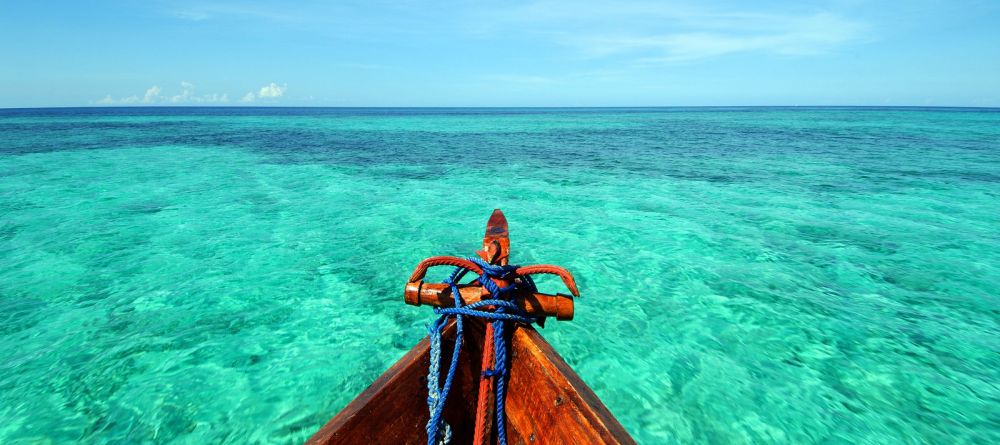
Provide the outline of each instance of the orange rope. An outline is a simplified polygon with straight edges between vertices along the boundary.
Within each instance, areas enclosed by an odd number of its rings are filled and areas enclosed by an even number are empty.
[[[492,432],[494,399],[494,376],[486,377],[481,375],[479,387],[476,415],[475,430],[473,444],[478,445],[489,445]],[[483,352],[482,357],[481,372],[492,368],[494,360],[493,329],[492,323],[487,322],[484,338]]]

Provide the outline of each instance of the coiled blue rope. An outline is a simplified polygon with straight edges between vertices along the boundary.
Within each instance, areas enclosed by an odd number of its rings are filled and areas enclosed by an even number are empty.
[[[441,417],[445,403],[453,381],[461,348],[463,331],[463,316],[477,317],[490,320],[493,327],[494,361],[492,369],[484,370],[483,377],[498,376],[496,390],[496,417],[498,441],[499,445],[506,445],[505,390],[509,371],[508,366],[505,326],[509,322],[529,324],[534,322],[535,318],[529,316],[512,302],[505,298],[520,285],[526,286],[529,291],[536,292],[534,282],[526,276],[506,287],[500,287],[491,278],[510,279],[517,266],[501,266],[489,264],[477,257],[467,258],[481,267],[484,273],[475,280],[491,293],[491,298],[464,306],[461,301],[458,284],[469,270],[461,267],[455,269],[444,282],[450,286],[455,302],[452,308],[435,308],[435,313],[441,316],[430,325],[430,364],[428,376],[428,404],[430,415],[426,428],[428,435],[428,445],[447,444],[451,439],[451,428]],[[445,381],[440,385],[441,334],[448,318],[452,316],[456,318],[455,344]],[[479,309],[491,305],[495,310],[489,311]]]

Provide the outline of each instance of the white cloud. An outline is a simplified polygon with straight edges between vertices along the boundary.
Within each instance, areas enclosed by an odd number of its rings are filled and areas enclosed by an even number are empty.
[[[157,100],[161,92],[161,88],[155,85],[146,90],[142,102],[145,103],[151,103]]]
[[[137,95],[133,95],[116,99],[110,95],[96,101],[94,103],[100,105],[137,104],[141,103],[146,104],[169,103],[175,104],[194,103],[225,103],[229,101],[229,97],[227,93],[220,94],[216,93],[199,95],[194,93],[194,85],[190,82],[184,81],[180,83],[181,91],[177,94],[166,96],[162,95],[163,91],[159,86],[153,86],[147,89],[142,97]]]
[[[141,99],[136,95],[134,95],[117,99],[114,98],[110,95],[106,95],[105,97],[94,102],[95,104],[100,105],[125,105],[138,103]]]
[[[170,102],[175,103],[189,102],[195,99],[192,92],[193,86],[190,82],[183,81],[179,83],[183,91],[179,94],[175,95],[170,98]]]
[[[191,96],[189,90],[184,90],[181,94],[175,95],[170,98],[170,102],[175,103],[186,102],[190,100]]]
[[[279,85],[273,82],[268,85],[261,87],[257,93],[251,91],[246,93],[239,101],[247,103],[249,102],[253,102],[259,99],[275,99],[281,97],[287,89],[287,84]]]
[[[261,88],[258,94],[259,98],[277,98],[282,96],[287,88],[287,84],[280,86],[273,82]]]

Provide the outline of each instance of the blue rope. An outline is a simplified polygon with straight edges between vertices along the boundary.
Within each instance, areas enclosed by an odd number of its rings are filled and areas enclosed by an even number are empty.
[[[493,327],[494,357],[493,367],[483,372],[484,377],[497,376],[496,399],[496,417],[498,441],[499,445],[506,445],[506,427],[505,404],[506,381],[509,375],[505,327],[508,322],[530,324],[536,321],[505,297],[520,284],[525,285],[529,291],[536,292],[534,282],[526,275],[521,281],[502,288],[490,278],[510,279],[517,266],[500,266],[490,264],[476,257],[468,258],[484,271],[476,280],[490,292],[492,298],[463,306],[457,284],[469,270],[461,267],[455,269],[444,282],[449,285],[455,301],[452,308],[435,308],[435,313],[441,316],[430,326],[430,364],[428,378],[428,404],[430,415],[426,428],[428,435],[428,445],[447,444],[451,439],[451,428],[441,417],[446,399],[454,378],[462,342],[463,328],[462,322],[464,315],[490,320]],[[439,387],[440,377],[441,334],[448,318],[456,317],[456,330],[455,343],[448,371],[443,384]],[[479,309],[493,305],[493,312]]]

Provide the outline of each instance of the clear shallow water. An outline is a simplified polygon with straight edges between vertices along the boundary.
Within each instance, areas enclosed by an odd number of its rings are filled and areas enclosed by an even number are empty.
[[[402,304],[401,287],[416,261],[434,254],[473,253],[492,208],[502,207],[510,221],[515,262],[563,264],[575,272],[583,292],[574,322],[549,324],[543,333],[641,443],[998,443],[1000,431],[1000,112],[989,110],[790,109],[494,110],[150,109],[0,110],[0,443],[300,443],[423,336],[431,312]]]

